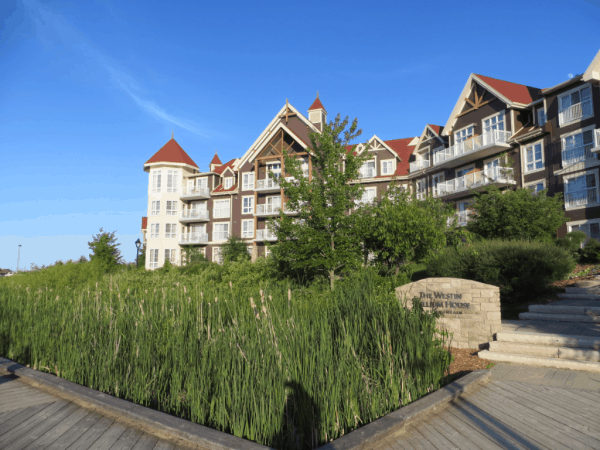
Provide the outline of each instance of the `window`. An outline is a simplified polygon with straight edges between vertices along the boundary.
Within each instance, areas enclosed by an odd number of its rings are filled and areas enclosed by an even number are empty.
[[[165,227],[165,238],[176,238],[177,236],[177,224],[166,224]]]
[[[172,215],[176,216],[177,214],[177,208],[178,202],[176,201],[167,201],[166,214],[168,215]]]
[[[308,157],[307,159],[306,157],[301,159],[301,166],[302,172],[304,177],[307,178],[309,177],[309,168]]]
[[[444,182],[444,173],[440,173],[432,176],[432,181],[433,195],[436,196],[443,195],[444,191],[443,186],[439,186],[439,188],[438,189],[438,185]]]
[[[394,172],[394,164],[395,160],[392,159],[388,160],[381,161],[381,174],[384,175],[392,175]]]
[[[571,209],[585,207],[597,204],[597,171],[589,171],[578,175],[568,177],[570,178],[565,177],[565,209]]]
[[[152,201],[151,204],[151,215],[159,215],[160,213],[160,201]]]
[[[588,158],[592,158],[596,159],[595,155],[591,153],[591,150],[594,146],[593,127],[589,129],[571,134],[562,138],[562,145],[563,149],[562,154],[563,167],[582,161]]]
[[[471,216],[471,212],[469,209],[469,201],[464,201],[457,204],[457,226],[466,226]]]
[[[207,202],[205,201],[201,201],[203,202],[192,202],[191,205],[191,209],[195,211],[206,211],[207,209]]]
[[[269,196],[271,197],[266,197],[266,212],[269,213],[278,213],[281,207],[281,196]]]
[[[456,132],[455,135],[455,144],[458,144],[474,136],[473,135],[474,126],[472,125]]]
[[[229,218],[230,214],[229,199],[225,200],[215,200],[213,207],[213,218]]]
[[[545,189],[545,180],[539,180],[524,186],[527,188],[531,190],[533,194],[536,194],[541,191]]]
[[[155,224],[151,224],[151,231],[150,238],[154,238],[158,239],[159,237],[159,225],[161,225],[157,223]]]
[[[268,258],[271,254],[272,253],[269,247],[267,246],[265,246],[265,258]]]
[[[255,220],[252,219],[248,220],[242,220],[242,238],[253,238],[254,236],[254,221]]]
[[[165,249],[165,262],[168,261],[169,261],[174,264],[176,261],[176,249]]]
[[[600,223],[597,219],[587,220],[588,221],[577,222],[577,224],[569,225],[568,229],[570,232],[575,231],[582,231],[586,233],[589,237],[600,241]]]
[[[219,247],[213,247],[212,252],[212,261],[216,263],[221,264],[223,261],[222,257],[221,248]]]
[[[224,189],[228,189],[232,187],[233,186],[234,178],[232,177],[226,177],[224,180]]]
[[[242,214],[253,214],[253,205],[254,197],[250,196],[246,196],[248,197],[242,197]]]
[[[267,166],[267,173],[272,172],[273,172],[272,177],[275,178],[279,178],[281,175],[281,163],[268,163]],[[269,178],[271,177],[270,175]]]
[[[531,172],[537,170],[543,169],[544,165],[543,159],[542,142],[539,142],[528,146],[525,149],[525,172]]]
[[[167,193],[177,193],[178,191],[179,177],[180,171],[178,170],[167,170]]]
[[[253,246],[252,245],[248,245],[247,247],[247,251],[249,255],[252,255]]]
[[[255,174],[253,173],[244,173],[242,177],[243,177],[243,179],[242,190],[246,191],[255,189],[254,188],[254,184]]]
[[[362,204],[369,204],[373,202],[375,200],[376,196],[376,188],[374,187],[370,187],[364,189],[361,199],[355,201],[356,206],[360,206]]]
[[[197,186],[200,187],[204,188],[208,188],[208,180],[205,176],[204,178],[201,178],[197,179]]]
[[[543,126],[546,122],[546,113],[544,108],[538,108],[537,111],[537,122],[539,127]]]
[[[161,170],[154,170],[152,174],[152,193],[160,193],[161,191]]]
[[[360,169],[359,177],[362,178],[371,178],[376,176],[375,169],[375,162],[376,161],[372,160],[371,161],[367,161],[363,163],[362,167]]]
[[[158,258],[159,250],[157,249],[150,249],[149,252],[150,257],[149,262],[149,268],[158,268]]]
[[[421,179],[417,180],[417,199],[424,199],[427,194],[427,181],[426,177]]]
[[[504,131],[504,112],[497,113],[498,114],[483,120],[483,133],[489,133],[496,130]]]
[[[568,92],[559,97],[559,126],[561,126],[575,121],[581,119],[587,118],[593,116],[593,110],[590,85],[586,85]]]
[[[227,240],[229,237],[229,223],[215,223],[217,224],[213,224],[213,240]]]

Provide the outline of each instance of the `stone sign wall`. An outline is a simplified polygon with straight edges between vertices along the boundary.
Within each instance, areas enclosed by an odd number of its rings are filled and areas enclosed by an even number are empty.
[[[406,303],[407,308],[412,308],[414,297],[420,299],[423,309],[427,311],[436,310],[442,313],[443,317],[439,318],[437,324],[439,328],[444,329],[453,334],[451,346],[459,348],[478,348],[493,340],[493,335],[501,330],[500,295],[498,287],[469,280],[452,278],[428,278],[396,288],[396,296],[401,302]]]

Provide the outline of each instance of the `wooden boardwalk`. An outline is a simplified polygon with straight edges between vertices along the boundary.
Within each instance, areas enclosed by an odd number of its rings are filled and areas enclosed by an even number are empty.
[[[454,449],[458,450],[539,449],[557,450],[578,449],[600,450],[600,390],[595,375],[572,371],[501,365],[496,367],[497,374],[475,391],[459,398],[427,418],[409,425],[402,435],[379,442],[374,448],[384,450],[431,450]],[[573,383],[578,383],[588,389],[573,388]]]
[[[13,376],[0,376],[0,450],[57,450],[61,449],[76,450],[171,450],[180,448],[158,439],[129,426],[119,423],[76,405],[68,401],[58,398],[26,385]]]

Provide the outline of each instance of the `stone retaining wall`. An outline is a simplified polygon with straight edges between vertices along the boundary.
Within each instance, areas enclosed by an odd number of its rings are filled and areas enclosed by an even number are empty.
[[[494,334],[501,331],[500,294],[498,287],[470,280],[451,278],[428,278],[396,288],[396,295],[401,302],[405,303],[408,308],[412,308],[414,298],[420,298],[424,311],[438,310],[443,313],[443,317],[438,320],[438,327],[452,333],[451,347],[478,349],[485,346],[488,342],[493,341]]]

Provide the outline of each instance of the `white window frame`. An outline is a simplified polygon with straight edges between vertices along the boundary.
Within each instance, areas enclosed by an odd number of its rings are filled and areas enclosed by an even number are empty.
[[[425,147],[416,151],[416,154],[419,155],[419,160],[423,160],[430,161],[431,164],[430,157],[430,146],[426,146],[428,147]]]
[[[269,172],[273,172],[274,179],[280,178],[281,176],[281,163],[282,162],[279,161],[275,162],[271,162],[266,164],[267,178],[270,178]],[[273,167],[275,167],[275,170],[273,170]]]
[[[593,94],[592,83],[587,83],[560,94],[557,96],[558,108],[558,125],[559,127],[571,124],[594,117]],[[560,118],[560,114],[563,110],[562,109],[562,98],[570,96],[575,92],[584,90],[585,88],[589,88],[590,92],[590,105],[591,115],[587,116],[583,116],[578,119],[565,123],[561,123]],[[580,95],[580,103],[582,103],[581,98],[581,92]]]
[[[425,178],[421,178],[416,181],[416,198],[419,199],[424,199],[427,195],[428,184],[428,180],[427,177],[423,177]]]
[[[536,117],[535,117],[537,125],[541,127],[542,126],[546,124],[547,120],[546,111],[544,106],[539,106],[541,107],[536,108]],[[542,116],[540,116],[540,113],[542,113]]]
[[[156,169],[152,170],[152,193],[161,193],[162,170],[160,169]]]
[[[150,249],[149,252],[149,257],[150,255],[149,262],[149,268],[153,269],[154,268],[158,268],[159,260],[159,249]]]
[[[437,185],[445,182],[445,172],[438,172],[440,173],[433,174],[432,177],[432,185],[433,195],[436,196],[438,195],[437,190]],[[438,179],[437,181],[436,183],[436,179]],[[437,178],[442,178],[440,179]]]
[[[482,130],[482,134],[488,133],[494,130],[490,129],[495,126],[497,126],[496,130],[505,131],[506,131],[506,116],[505,111],[501,111],[499,112],[484,118],[481,122]],[[499,117],[502,116],[502,120],[500,121],[497,120],[495,124],[489,126],[490,130],[486,131],[486,127],[485,123],[486,121],[490,121],[490,123],[492,119],[496,117]],[[502,124],[502,129],[498,128],[499,123],[500,124]]]
[[[529,174],[545,170],[545,162],[544,139],[525,145],[521,145],[521,149],[522,171],[525,174]],[[531,147],[533,149],[534,161],[533,159],[534,168],[528,172],[527,167],[527,149]],[[537,169],[535,167],[536,160],[535,159],[535,147],[537,144],[541,144],[541,159],[542,167]]]
[[[463,176],[467,173],[470,172],[475,169],[475,164],[471,164],[458,168],[455,169],[455,179]],[[459,176],[458,173],[462,171],[464,173],[463,174]]]
[[[213,218],[217,219],[218,218],[229,218],[231,214],[230,209],[230,199],[225,199],[223,200],[213,200]],[[218,205],[224,205],[222,206],[216,206]]]
[[[541,183],[543,187],[541,190],[547,189],[546,181],[545,177],[544,179],[534,180],[536,181],[526,183],[523,187],[532,190],[533,195],[537,195],[538,191],[533,190],[532,188],[534,188],[539,184]]]
[[[212,262],[214,262],[218,264],[222,264],[223,262],[222,256],[221,247],[217,246],[212,248]]]
[[[165,249],[164,254],[164,258],[165,264],[168,259],[172,264],[174,264],[176,263],[176,253],[177,255],[176,249]]]
[[[160,237],[160,224],[158,223],[152,223],[150,226],[151,231],[150,236],[151,239],[159,239]]]
[[[230,223],[228,222],[222,222],[220,223],[213,223],[213,241],[217,240],[222,241],[228,240],[226,239],[228,238],[222,239],[215,239],[215,234],[221,232],[227,232],[228,236],[230,235]]]
[[[252,214],[254,214],[254,196],[242,196],[241,206],[243,215]],[[245,207],[244,202],[245,200],[249,200],[249,207]]]
[[[172,201],[167,199],[166,204],[166,215],[170,215],[177,216],[178,210],[178,201],[174,200]]]
[[[242,174],[242,181],[243,179],[242,187],[242,191],[250,191],[254,190],[255,182],[255,173],[253,172],[245,172],[243,173]]]
[[[361,198],[356,200],[355,201],[356,206],[364,205],[373,203],[377,197],[377,188],[373,186],[371,187],[366,187],[364,190]]]
[[[377,176],[376,164],[376,160],[374,159],[375,158],[364,161],[363,163],[359,170],[359,178],[372,178]],[[372,166],[373,172],[372,176],[362,175],[367,173],[369,168],[370,163]]]
[[[165,238],[169,239],[176,238],[177,236],[177,224],[175,223],[169,223],[165,224]]]
[[[244,238],[253,238],[254,236],[254,219],[245,219],[241,221],[241,237]],[[245,228],[244,230],[245,226],[246,224],[246,230]]]
[[[179,182],[180,172],[179,170],[172,169],[168,169],[167,171],[167,175],[166,192],[169,193],[178,193]]]
[[[155,216],[160,214],[160,200],[155,200],[157,201],[152,200],[154,201],[151,201],[151,215]]]
[[[392,159],[380,160],[380,168],[381,172],[380,172],[382,176],[389,176],[394,174],[395,173],[396,165],[396,161],[393,157]],[[391,170],[388,172],[385,171],[384,168],[386,164],[391,165]]]
[[[196,187],[201,188],[201,187],[208,188],[208,179],[207,177],[203,177],[201,178],[197,178],[196,181]]]
[[[455,145],[473,137],[475,132],[475,125],[474,123],[466,126],[455,131],[454,132],[454,143]],[[471,133],[470,135],[466,134],[463,138],[461,135],[460,140],[456,136],[462,134],[462,132],[467,130],[472,127]]]
[[[575,173],[563,176],[564,184],[564,189],[563,196],[565,204],[565,209],[570,211],[580,209],[595,207],[599,205],[599,187],[598,182],[599,182],[597,169],[591,169],[589,170]],[[595,179],[596,198],[596,202],[590,203],[585,205],[572,207],[567,207],[567,197],[568,193],[567,190],[568,180],[577,178],[588,175],[593,175]]]
[[[234,182],[234,178],[232,177],[225,177],[223,183],[223,184],[224,189],[229,189],[233,186]]]
[[[561,167],[567,167],[563,163],[562,155],[566,148],[566,139],[570,137],[590,131],[591,131],[592,135],[592,148],[594,148],[595,142],[595,133],[596,125],[591,125],[586,127],[570,132],[560,135],[561,143]],[[597,159],[597,153],[591,153],[590,158],[586,158],[588,159]],[[587,159],[583,159],[584,162]]]

